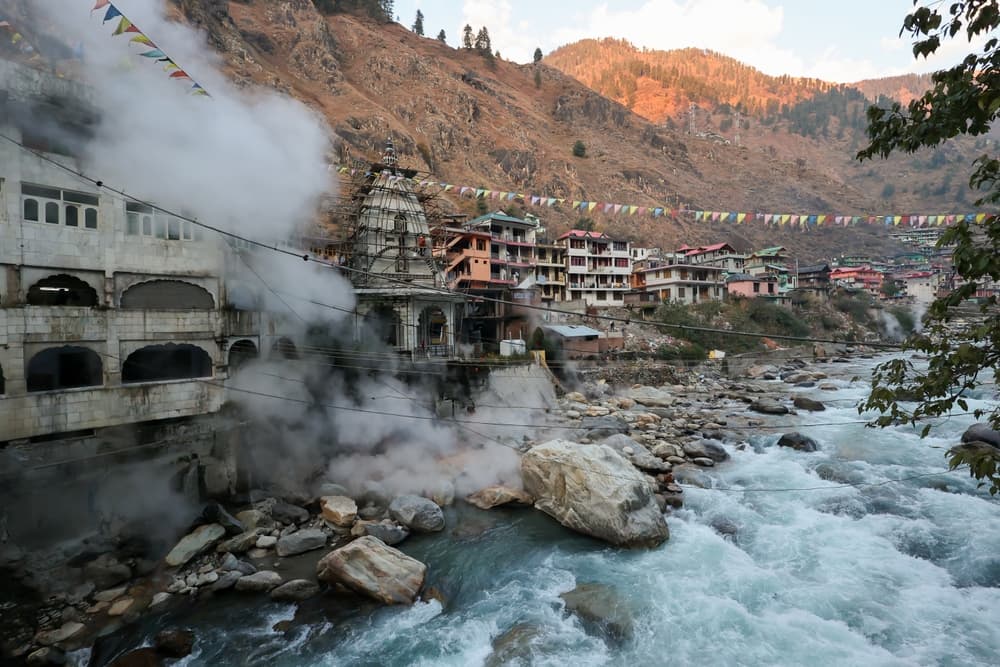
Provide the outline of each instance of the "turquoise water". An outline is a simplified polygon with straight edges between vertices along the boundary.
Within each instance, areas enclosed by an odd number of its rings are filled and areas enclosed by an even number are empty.
[[[733,459],[702,476],[713,488],[687,488],[685,508],[669,517],[671,541],[652,551],[619,551],[566,531],[541,514],[530,510],[450,512],[448,535],[407,540],[402,549],[429,564],[430,581],[446,598],[403,608],[381,608],[355,602],[339,606],[329,597],[299,611],[299,620],[286,632],[273,630],[274,623],[295,617],[295,606],[268,604],[249,609],[230,597],[179,619],[195,626],[200,640],[187,665],[484,665],[492,652],[492,642],[517,623],[536,629],[520,664],[545,665],[994,665],[1000,650],[1000,506],[961,472],[945,473],[944,449],[955,443],[971,417],[944,420],[933,436],[921,441],[911,428],[871,430],[855,424],[801,427],[822,445],[819,453],[802,453],[773,446],[781,431],[748,433],[744,450],[727,444]],[[559,595],[584,582],[602,582],[616,589],[635,618],[634,638],[618,645],[589,634],[576,618],[566,613]],[[774,418],[768,423],[799,425],[858,420],[852,403],[864,395],[865,385],[844,380],[838,392],[803,391],[836,407],[820,413]],[[860,487],[840,487],[847,483],[879,484],[906,477],[930,475],[902,482]],[[711,526],[728,525],[725,537]]]

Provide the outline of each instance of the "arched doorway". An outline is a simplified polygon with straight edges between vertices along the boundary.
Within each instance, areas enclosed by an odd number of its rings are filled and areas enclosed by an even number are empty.
[[[433,355],[447,354],[448,338],[448,331],[447,318],[441,308],[434,306],[428,306],[421,312],[418,320],[419,348]]]
[[[197,285],[177,280],[154,280],[134,285],[126,290],[121,297],[121,309],[132,309],[169,310],[176,309],[195,309],[210,310],[214,308],[214,299],[208,291]]]
[[[128,356],[122,367],[122,384],[211,377],[213,373],[211,357],[206,351],[196,345],[167,343],[169,344],[147,346],[135,351]]]
[[[364,324],[369,334],[379,341],[390,347],[399,347],[402,343],[402,336],[400,316],[396,310],[388,306],[379,306],[369,311],[364,318]]]
[[[96,290],[83,280],[66,274],[59,274],[42,279],[30,287],[27,294],[27,304],[34,306],[60,306],[93,307],[98,305],[98,296]]]
[[[26,382],[28,392],[50,391],[54,390],[103,385],[103,366],[99,355],[91,349],[74,346],[65,346],[56,348],[48,348],[34,355],[30,360],[27,367]]]
[[[235,371],[245,364],[259,357],[259,352],[255,343],[249,340],[243,339],[232,344],[229,351],[229,358],[228,365],[231,373]]]

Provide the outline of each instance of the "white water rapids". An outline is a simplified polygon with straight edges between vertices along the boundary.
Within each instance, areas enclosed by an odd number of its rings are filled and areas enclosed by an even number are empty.
[[[672,539],[653,551],[620,551],[569,533],[539,513],[526,510],[449,517],[449,526],[481,522],[479,529],[403,542],[400,548],[429,564],[432,584],[445,591],[446,601],[364,611],[334,622],[313,620],[284,633],[268,629],[275,619],[291,617],[293,607],[274,605],[248,610],[256,619],[221,618],[197,621],[198,647],[188,665],[487,665],[494,641],[518,623],[533,629],[515,665],[995,665],[1000,654],[1000,506],[962,471],[947,472],[943,451],[956,442],[973,417],[957,416],[942,421],[931,436],[921,441],[913,428],[867,429],[859,424],[805,425],[859,420],[854,404],[866,394],[867,383],[838,380],[839,391],[799,390],[828,404],[827,412],[769,418],[768,424],[786,424],[818,440],[822,451],[808,454],[774,446],[782,430],[747,433],[749,446],[741,451],[727,444],[732,460],[700,475],[710,488],[687,487],[684,508],[668,518]],[[587,632],[578,619],[566,612],[559,595],[586,581],[612,585],[636,619],[633,638],[617,645]],[[873,361],[837,370],[867,378]],[[992,388],[969,407],[996,405]]]

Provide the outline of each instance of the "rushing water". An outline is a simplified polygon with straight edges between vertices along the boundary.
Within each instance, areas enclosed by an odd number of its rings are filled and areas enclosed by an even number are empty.
[[[289,630],[273,630],[274,623],[295,617],[295,606],[270,604],[249,608],[231,596],[173,619],[151,619],[143,630],[147,639],[154,626],[177,621],[195,626],[199,641],[187,665],[485,665],[494,640],[518,623],[533,628],[521,664],[546,665],[954,665],[997,664],[1000,646],[1000,507],[962,471],[947,473],[943,454],[973,419],[962,415],[943,420],[932,436],[921,441],[912,428],[866,429],[858,424],[804,425],[859,420],[853,404],[865,394],[866,384],[841,379],[839,391],[802,390],[828,404],[827,412],[775,418],[767,423],[792,425],[820,442],[821,452],[803,453],[773,446],[781,431],[749,433],[747,448],[728,447],[733,459],[702,475],[713,488],[688,487],[685,508],[669,517],[672,538],[657,550],[621,551],[570,533],[534,510],[450,513],[451,534],[407,540],[401,548],[430,565],[430,584],[443,591],[445,602],[432,601],[405,608],[376,608],[359,603],[332,611],[321,602],[303,608]],[[633,638],[617,645],[587,633],[578,620],[566,613],[559,595],[586,581],[612,585],[636,619]],[[995,396],[986,394],[970,406],[994,405]],[[867,376],[871,363],[844,371]]]

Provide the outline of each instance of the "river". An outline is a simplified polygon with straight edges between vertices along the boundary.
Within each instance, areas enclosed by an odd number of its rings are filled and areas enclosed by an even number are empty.
[[[853,404],[864,396],[868,385],[848,378],[870,376],[871,360],[842,368],[838,391],[800,390],[828,404],[826,412],[767,418],[769,424],[788,424],[819,441],[821,452],[805,453],[773,446],[781,431],[750,432],[744,449],[726,445],[733,459],[700,475],[711,488],[686,487],[685,508],[670,515],[671,540],[651,551],[621,551],[575,535],[533,510],[450,511],[447,534],[406,540],[400,548],[430,565],[429,581],[445,598],[402,608],[378,608],[356,603],[332,610],[320,602],[303,608],[290,629],[274,630],[275,623],[295,617],[295,606],[267,603],[247,608],[245,598],[227,597],[192,610],[146,619],[130,640],[148,639],[155,627],[178,622],[196,628],[196,651],[180,665],[354,666],[359,665],[484,665],[496,639],[516,624],[525,628],[524,665],[994,665],[1000,652],[1000,506],[962,471],[947,473],[943,453],[974,419],[966,415],[947,418],[923,441],[912,428],[865,429]],[[559,595],[586,581],[608,584],[619,593],[634,618],[634,637],[619,644],[589,634],[576,618],[566,613]],[[987,391],[969,407],[995,405],[995,395]]]

